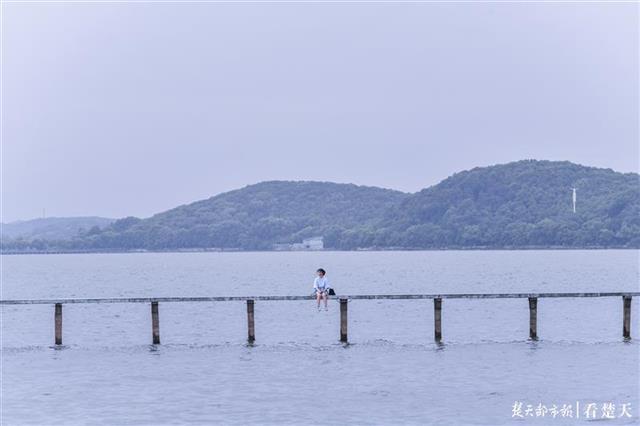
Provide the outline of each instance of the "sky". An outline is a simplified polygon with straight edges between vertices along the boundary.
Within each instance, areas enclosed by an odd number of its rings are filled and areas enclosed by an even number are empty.
[[[2,221],[57,216],[146,217],[173,207],[265,180],[319,180],[370,185],[415,192],[461,170],[524,159],[564,160],[626,172],[639,171],[639,4],[627,3],[286,3],[4,3],[2,4]]]

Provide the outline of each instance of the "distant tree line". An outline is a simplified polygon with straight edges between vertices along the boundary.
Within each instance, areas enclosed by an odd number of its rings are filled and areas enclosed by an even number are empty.
[[[362,248],[401,248],[414,249],[484,247],[490,248],[565,247],[640,247],[640,183],[638,174],[621,174],[611,170],[586,167],[570,163],[528,160],[508,164],[475,169],[455,174],[436,185],[414,194],[370,187],[319,182],[264,182],[173,209],[146,219],[130,217],[118,220],[103,228],[94,227],[66,240],[8,240],[3,242],[3,250],[169,250],[187,248],[219,248],[249,250],[268,250],[276,243],[293,243],[312,236],[322,235],[327,248],[352,250]],[[577,188],[578,200],[576,213],[572,212],[571,190]]]

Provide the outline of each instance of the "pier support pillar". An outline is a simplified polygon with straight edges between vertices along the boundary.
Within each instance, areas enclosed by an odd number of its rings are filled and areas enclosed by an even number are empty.
[[[55,327],[55,345],[62,345],[62,303],[55,303],[55,313],[54,317]]]
[[[151,304],[152,328],[152,340],[153,344],[160,344],[159,323],[159,315],[158,302],[154,300]]]
[[[631,337],[630,326],[631,328],[631,306],[632,296],[623,296],[623,339],[630,339]]]
[[[434,298],[434,337],[436,342],[441,342],[442,338],[442,323],[441,319],[442,305],[442,298]]]
[[[538,301],[537,297],[528,297],[529,305],[529,312],[530,316],[529,323],[529,338],[532,340],[538,340],[537,331],[537,301]]]
[[[254,312],[254,300],[247,300],[247,310],[248,332],[248,343],[253,344],[255,340],[255,335]]]
[[[348,322],[348,299],[344,298],[340,298],[340,342],[344,343],[348,343],[348,330],[347,326]]]

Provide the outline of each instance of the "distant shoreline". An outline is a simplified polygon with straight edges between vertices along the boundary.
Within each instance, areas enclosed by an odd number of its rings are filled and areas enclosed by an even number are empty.
[[[525,251],[548,250],[570,251],[571,250],[640,250],[640,247],[616,246],[574,246],[570,247],[562,246],[540,246],[510,247],[507,246],[503,247],[458,247],[436,248],[365,248],[349,250],[334,249],[314,250],[253,250],[212,248],[208,249],[199,249],[135,250],[62,250],[36,251],[0,251],[0,255],[43,255],[66,254],[134,254],[157,253],[311,253],[334,252],[377,252],[424,251]]]
[[[404,193],[383,188],[314,181],[271,181],[261,182],[170,209],[146,218],[127,217],[116,220],[94,217],[41,219],[2,225],[2,249],[9,253],[112,252],[131,252],[133,248],[151,248],[155,251],[224,251],[317,250],[333,246],[341,250],[494,250],[638,248],[640,243],[640,175],[584,166],[565,161],[522,160],[513,162],[461,171],[416,193]]]

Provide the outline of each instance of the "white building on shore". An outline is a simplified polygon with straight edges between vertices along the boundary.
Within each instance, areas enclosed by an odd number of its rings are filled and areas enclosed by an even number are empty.
[[[291,250],[298,251],[307,251],[324,250],[323,237],[318,236],[305,239],[300,243],[286,244],[274,244],[273,249],[281,251]]]

